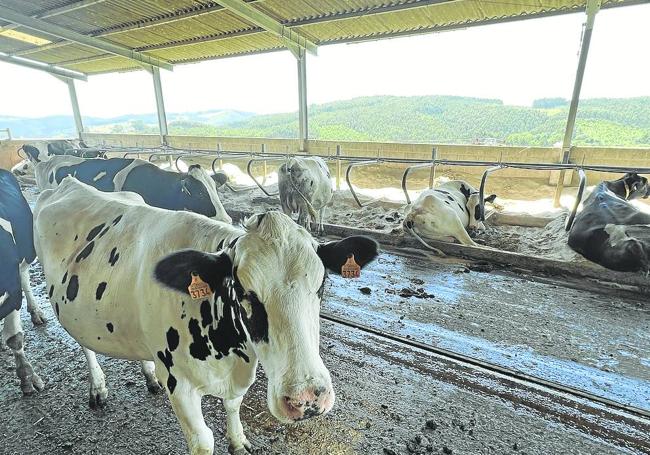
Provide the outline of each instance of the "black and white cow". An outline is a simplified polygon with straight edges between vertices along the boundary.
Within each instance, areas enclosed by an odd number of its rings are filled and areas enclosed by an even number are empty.
[[[405,217],[403,225],[406,230],[429,239],[440,240],[446,240],[450,237],[465,245],[478,246],[468,235],[468,230],[482,229],[483,225],[481,220],[479,192],[467,182],[460,180],[453,180],[444,183],[435,188],[424,191],[409,208]],[[492,195],[485,198],[485,202],[493,202],[497,195]]]
[[[223,208],[216,189],[222,183],[217,179],[224,176],[212,177],[198,165],[191,165],[186,174],[163,170],[150,162],[138,159],[113,158],[107,159],[86,159],[70,156],[52,157],[49,161],[36,165],[36,182],[41,190],[55,188],[68,174],[83,182],[105,192],[120,191],[131,191],[138,194],[151,206],[173,210],[186,210],[201,214],[211,218],[228,222],[233,221]]]
[[[91,404],[100,404],[108,397],[104,377],[93,351],[116,357],[155,363],[155,373],[166,387],[173,408],[182,427],[192,454],[213,454],[213,434],[203,420],[200,397],[207,394],[222,397],[227,414],[227,437],[235,454],[247,454],[250,447],[240,422],[239,409],[244,395],[253,382],[258,361],[262,364],[268,379],[268,407],[279,421],[291,423],[326,413],[332,408],[335,397],[329,373],[319,354],[319,313],[327,268],[338,273],[350,253],[362,267],[377,255],[377,242],[366,237],[354,237],[319,245],[306,230],[278,211],[250,217],[240,228],[188,212],[171,212],[146,205],[135,192],[103,193],[72,178],[65,178],[57,189],[42,192],[35,209],[36,250],[44,267],[51,303],[60,322],[83,347],[91,374]],[[207,284],[196,300],[190,296],[189,287],[195,278]]]
[[[18,153],[23,152],[26,154],[26,159],[12,167],[11,171],[17,176],[22,179],[34,179],[34,168],[37,164],[48,160],[54,156],[73,156],[81,158],[95,158],[104,156],[104,152],[94,149],[88,148],[86,144],[82,141],[66,140],[56,140],[54,141],[40,141],[28,144],[24,144],[18,149]]]
[[[298,224],[306,228],[310,227],[310,221],[318,223],[320,232],[323,228],[323,211],[326,205],[331,201],[333,192],[331,178],[329,170],[323,159],[319,157],[293,157],[280,167],[278,175],[279,196],[284,213],[290,216],[294,213],[298,213]]]
[[[13,351],[16,362],[16,371],[21,383],[21,388],[24,394],[31,394],[43,388],[43,382],[33,370],[24,353],[23,344],[24,339],[20,315],[23,291],[24,290],[33,322],[37,324],[43,323],[43,317],[34,300],[30,287],[28,266],[36,257],[33,241],[33,221],[31,209],[22,194],[16,177],[8,171],[0,169],[0,320],[4,319],[4,327],[2,331],[2,340]]]
[[[568,243],[571,248],[588,259],[612,270],[633,272],[637,271],[650,272],[650,215],[642,212],[627,201],[638,198],[647,198],[650,194],[650,186],[647,179],[635,173],[629,173],[614,181],[602,181],[584,202],[582,211],[577,215],[569,233]]]

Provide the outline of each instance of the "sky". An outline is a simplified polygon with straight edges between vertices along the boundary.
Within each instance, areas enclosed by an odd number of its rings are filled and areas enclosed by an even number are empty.
[[[308,104],[317,104],[363,96],[386,95],[454,95],[501,99],[507,104],[530,106],[537,97],[570,97],[573,87],[584,13],[479,27],[456,31],[355,44],[320,46],[317,56],[307,57]],[[297,110],[298,101],[296,60],[288,51],[176,66],[173,72],[160,70],[167,112],[185,112],[218,109],[232,109],[258,113],[292,112]],[[646,56],[650,37],[650,4],[601,11],[597,14],[581,98],[650,96],[650,59]],[[0,62],[0,115],[38,117],[71,113],[67,89],[63,83],[43,72]],[[91,76],[88,82],[76,81],[82,115],[102,117],[155,112],[153,87],[149,73],[139,72]]]

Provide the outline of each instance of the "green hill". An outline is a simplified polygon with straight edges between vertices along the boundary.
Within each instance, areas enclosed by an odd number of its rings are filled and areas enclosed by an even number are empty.
[[[552,146],[562,140],[568,111],[568,101],[561,98],[536,99],[531,107],[504,105],[501,100],[446,96],[420,96],[414,97],[374,96],[309,106],[310,138],[327,140],[388,141],[404,142],[465,143],[497,143],[526,146]],[[575,145],[650,147],[650,97],[620,99],[588,99],[581,100],[574,140]],[[238,111],[216,110],[212,111],[168,115],[170,133],[183,135],[294,138],[298,135],[297,112],[268,115],[258,115]],[[0,115],[0,128],[10,127],[15,137],[56,137],[73,135],[74,121],[68,116],[27,119]],[[88,131],[108,133],[158,133],[157,119],[154,114],[128,115],[110,119],[83,118]]]
[[[314,139],[337,140],[462,143],[474,143],[483,140],[515,145],[550,146],[562,140],[568,109],[568,101],[556,98],[536,100],[533,107],[507,106],[499,100],[444,96],[409,97],[377,96],[310,106],[310,137]],[[622,99],[589,99],[581,101],[574,141],[576,145],[626,146],[650,146],[650,97]],[[217,126],[199,124],[172,123],[170,127],[172,134],[285,138],[298,136],[298,126],[296,113],[253,116],[245,120]]]

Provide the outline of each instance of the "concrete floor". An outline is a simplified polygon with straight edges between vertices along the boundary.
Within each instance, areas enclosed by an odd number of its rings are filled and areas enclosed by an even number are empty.
[[[479,369],[325,320],[322,325],[321,352],[335,383],[337,402],[331,415],[293,427],[279,425],[267,412],[265,382],[262,374],[245,399],[242,416],[247,433],[261,454],[406,454],[417,453],[472,454],[569,454],[650,453],[650,421],[634,415]],[[347,281],[332,276],[327,288],[323,311],[338,314],[381,329],[585,389],[616,400],[647,408],[650,386],[648,309],[639,298],[566,288],[555,284],[538,283],[504,273],[468,271],[455,261],[433,262],[386,253],[357,280]],[[35,293],[47,311],[49,322],[46,327],[33,329],[25,314],[27,353],[46,382],[46,390],[34,397],[22,398],[13,370],[13,359],[8,350],[0,353],[0,415],[5,417],[0,433],[1,454],[103,454],[186,453],[186,443],[165,396],[149,396],[136,363],[100,357],[111,394],[106,409],[92,412],[87,406],[87,374],[81,349],[57,323],[49,307],[39,266],[32,270]],[[224,413],[217,399],[205,399],[205,418],[215,433],[216,453],[226,453]],[[417,292],[434,297],[400,297],[404,289]]]

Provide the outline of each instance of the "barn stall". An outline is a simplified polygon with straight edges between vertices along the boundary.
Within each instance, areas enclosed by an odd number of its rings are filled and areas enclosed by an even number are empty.
[[[595,151],[571,147],[571,137],[591,31],[598,8],[621,7],[635,2],[558,2],[543,7],[517,3],[404,1],[381,4],[360,2],[357,8],[341,9],[337,2],[263,2],[263,9],[238,1],[207,3],[176,2],[166,7],[147,1],[148,10],[112,8],[117,1],[0,3],[1,28],[20,28],[53,42],[38,46],[5,38],[0,59],[56,74],[68,84],[79,137],[112,156],[138,156],[155,160],[203,164],[206,168],[231,170],[231,183],[219,192],[225,207],[235,220],[260,210],[279,208],[272,170],[289,155],[319,155],[327,159],[338,191],[328,211],[324,240],[356,233],[370,234],[382,244],[381,256],[355,281],[333,276],[327,281],[321,316],[321,353],[332,374],[337,395],[336,408],[325,417],[289,427],[276,422],[267,409],[263,371],[247,395],[241,412],[245,430],[259,453],[294,454],[315,453],[646,453],[650,451],[650,342],[647,276],[612,272],[580,259],[566,248],[565,218],[579,202],[580,185],[563,191],[571,198],[564,211],[556,210],[565,185],[578,184],[586,171],[592,185],[609,172],[647,171],[648,151],[631,151],[631,163],[610,163]],[[318,45],[439,31],[505,21],[584,11],[586,5],[587,23],[564,144],[549,157],[532,154],[524,163],[521,152],[503,147],[477,147],[483,159],[472,159],[467,147],[325,143],[308,139],[306,80],[307,56]],[[185,453],[188,447],[165,395],[149,395],[135,363],[101,357],[111,395],[103,410],[87,408],[87,371],[78,345],[57,323],[48,301],[42,269],[37,262],[32,267],[32,285],[50,323],[35,329],[24,319],[29,357],[46,381],[46,390],[31,397],[21,397],[15,384],[10,351],[0,354],[0,369],[9,379],[0,386],[0,412],[10,417],[1,432],[4,453]],[[269,51],[287,47],[298,61],[300,138],[283,144],[250,139],[234,143],[218,139],[204,149],[201,138],[182,141],[168,134],[159,71],[187,61]],[[501,194],[501,207],[486,206],[486,231],[474,239],[480,244],[498,248],[498,252],[433,241],[448,257],[438,258],[400,230],[407,201],[421,189],[452,177],[460,177]],[[84,133],[73,81],[98,73],[139,69],[143,65],[153,75],[161,137],[134,138]],[[497,174],[522,171],[550,173],[557,183],[542,214],[515,211],[522,187],[508,188]],[[202,406],[206,420],[215,433],[215,451],[226,452],[225,414],[218,398],[206,398]],[[199,36],[200,27],[172,27],[177,22],[212,18],[216,23],[227,16],[243,26]],[[395,189],[400,197],[386,198],[377,187]],[[38,192],[28,185],[23,190],[32,204]],[[159,28],[165,27],[167,42],[160,42]],[[237,40],[243,29],[250,40]],[[531,190],[548,192],[549,184]]]

